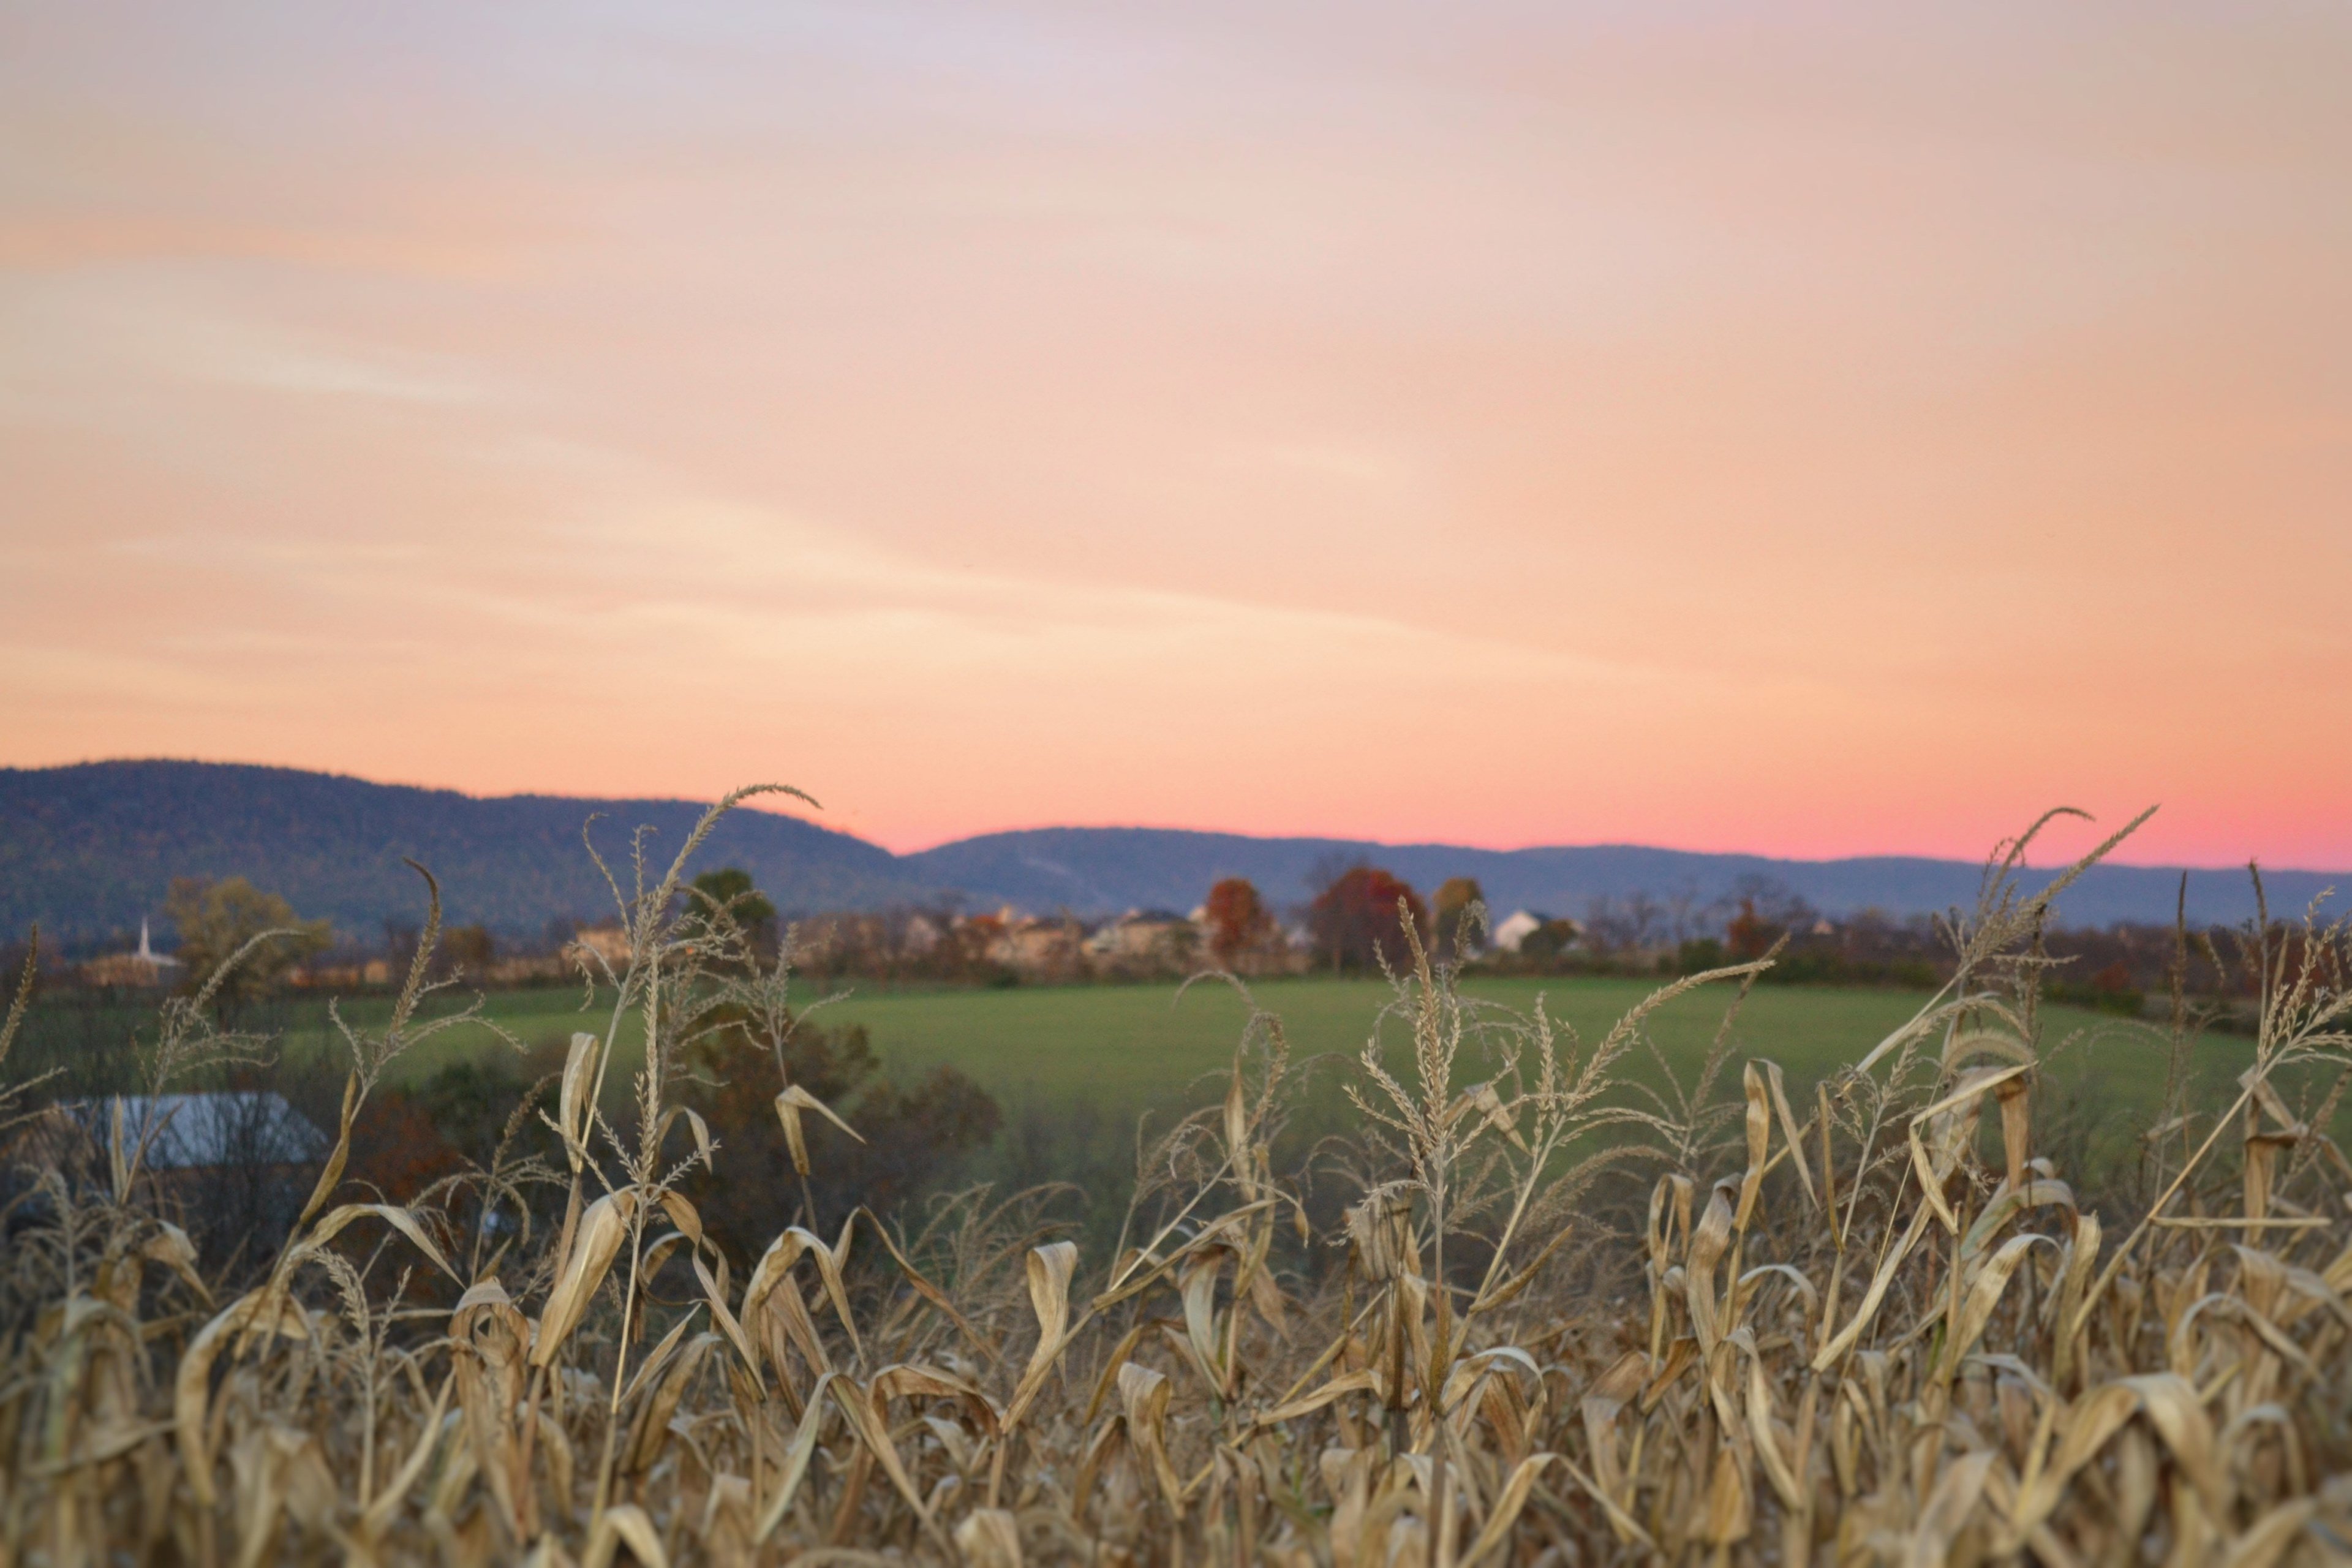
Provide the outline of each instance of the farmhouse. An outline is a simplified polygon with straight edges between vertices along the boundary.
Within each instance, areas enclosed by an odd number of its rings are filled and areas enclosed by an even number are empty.
[[[1551,917],[1522,909],[1514,912],[1496,925],[1490,933],[1490,945],[1502,952],[1515,953],[1519,951],[1527,937],[1544,926]]]

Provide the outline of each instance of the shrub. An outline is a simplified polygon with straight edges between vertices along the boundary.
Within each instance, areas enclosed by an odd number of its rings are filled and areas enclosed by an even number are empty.
[[[1680,944],[1675,957],[1675,973],[1690,975],[1722,967],[1727,962],[1723,943],[1713,937],[1687,939]]]
[[[690,1052],[694,1073],[681,1101],[698,1109],[719,1143],[730,1152],[725,1175],[711,1164],[693,1172],[684,1189],[700,1213],[707,1231],[741,1264],[756,1258],[787,1209],[792,1222],[812,1227],[837,1224],[859,1205],[885,1214],[929,1191],[994,1135],[1003,1119],[994,1100],[967,1074],[941,1065],[902,1090],[883,1076],[863,1026],[829,1030],[795,1023],[782,1042],[755,1038],[755,1025],[742,1021],[707,1033]],[[855,1134],[816,1117],[804,1123],[805,1161],[796,1161],[774,1102],[789,1083],[843,1113]]]

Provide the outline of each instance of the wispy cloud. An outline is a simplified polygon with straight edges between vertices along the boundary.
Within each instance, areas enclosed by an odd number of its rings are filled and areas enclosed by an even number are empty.
[[[127,277],[23,279],[0,295],[0,312],[11,328],[6,352],[0,354],[0,389],[13,384],[27,402],[38,397],[56,412],[79,388],[118,390],[141,384],[174,383],[261,390],[299,397],[352,397],[440,405],[473,404],[497,395],[497,383],[478,365],[381,341],[371,342],[332,331],[309,331],[152,272]]]

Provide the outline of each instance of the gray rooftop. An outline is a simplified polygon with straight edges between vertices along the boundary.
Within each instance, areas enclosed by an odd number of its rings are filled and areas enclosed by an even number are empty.
[[[110,1137],[117,1106],[123,1119],[126,1153],[148,1137],[145,1166],[158,1171],[238,1164],[299,1164],[325,1159],[331,1141],[279,1094],[267,1091],[224,1091],[153,1096],[128,1096],[75,1102],[59,1108],[102,1146]]]

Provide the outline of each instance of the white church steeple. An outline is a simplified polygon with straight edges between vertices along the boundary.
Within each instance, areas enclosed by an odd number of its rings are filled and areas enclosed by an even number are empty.
[[[142,916],[139,948],[135,955],[138,960],[157,967],[177,967],[181,962],[173,957],[157,954],[152,950],[148,919]]]

